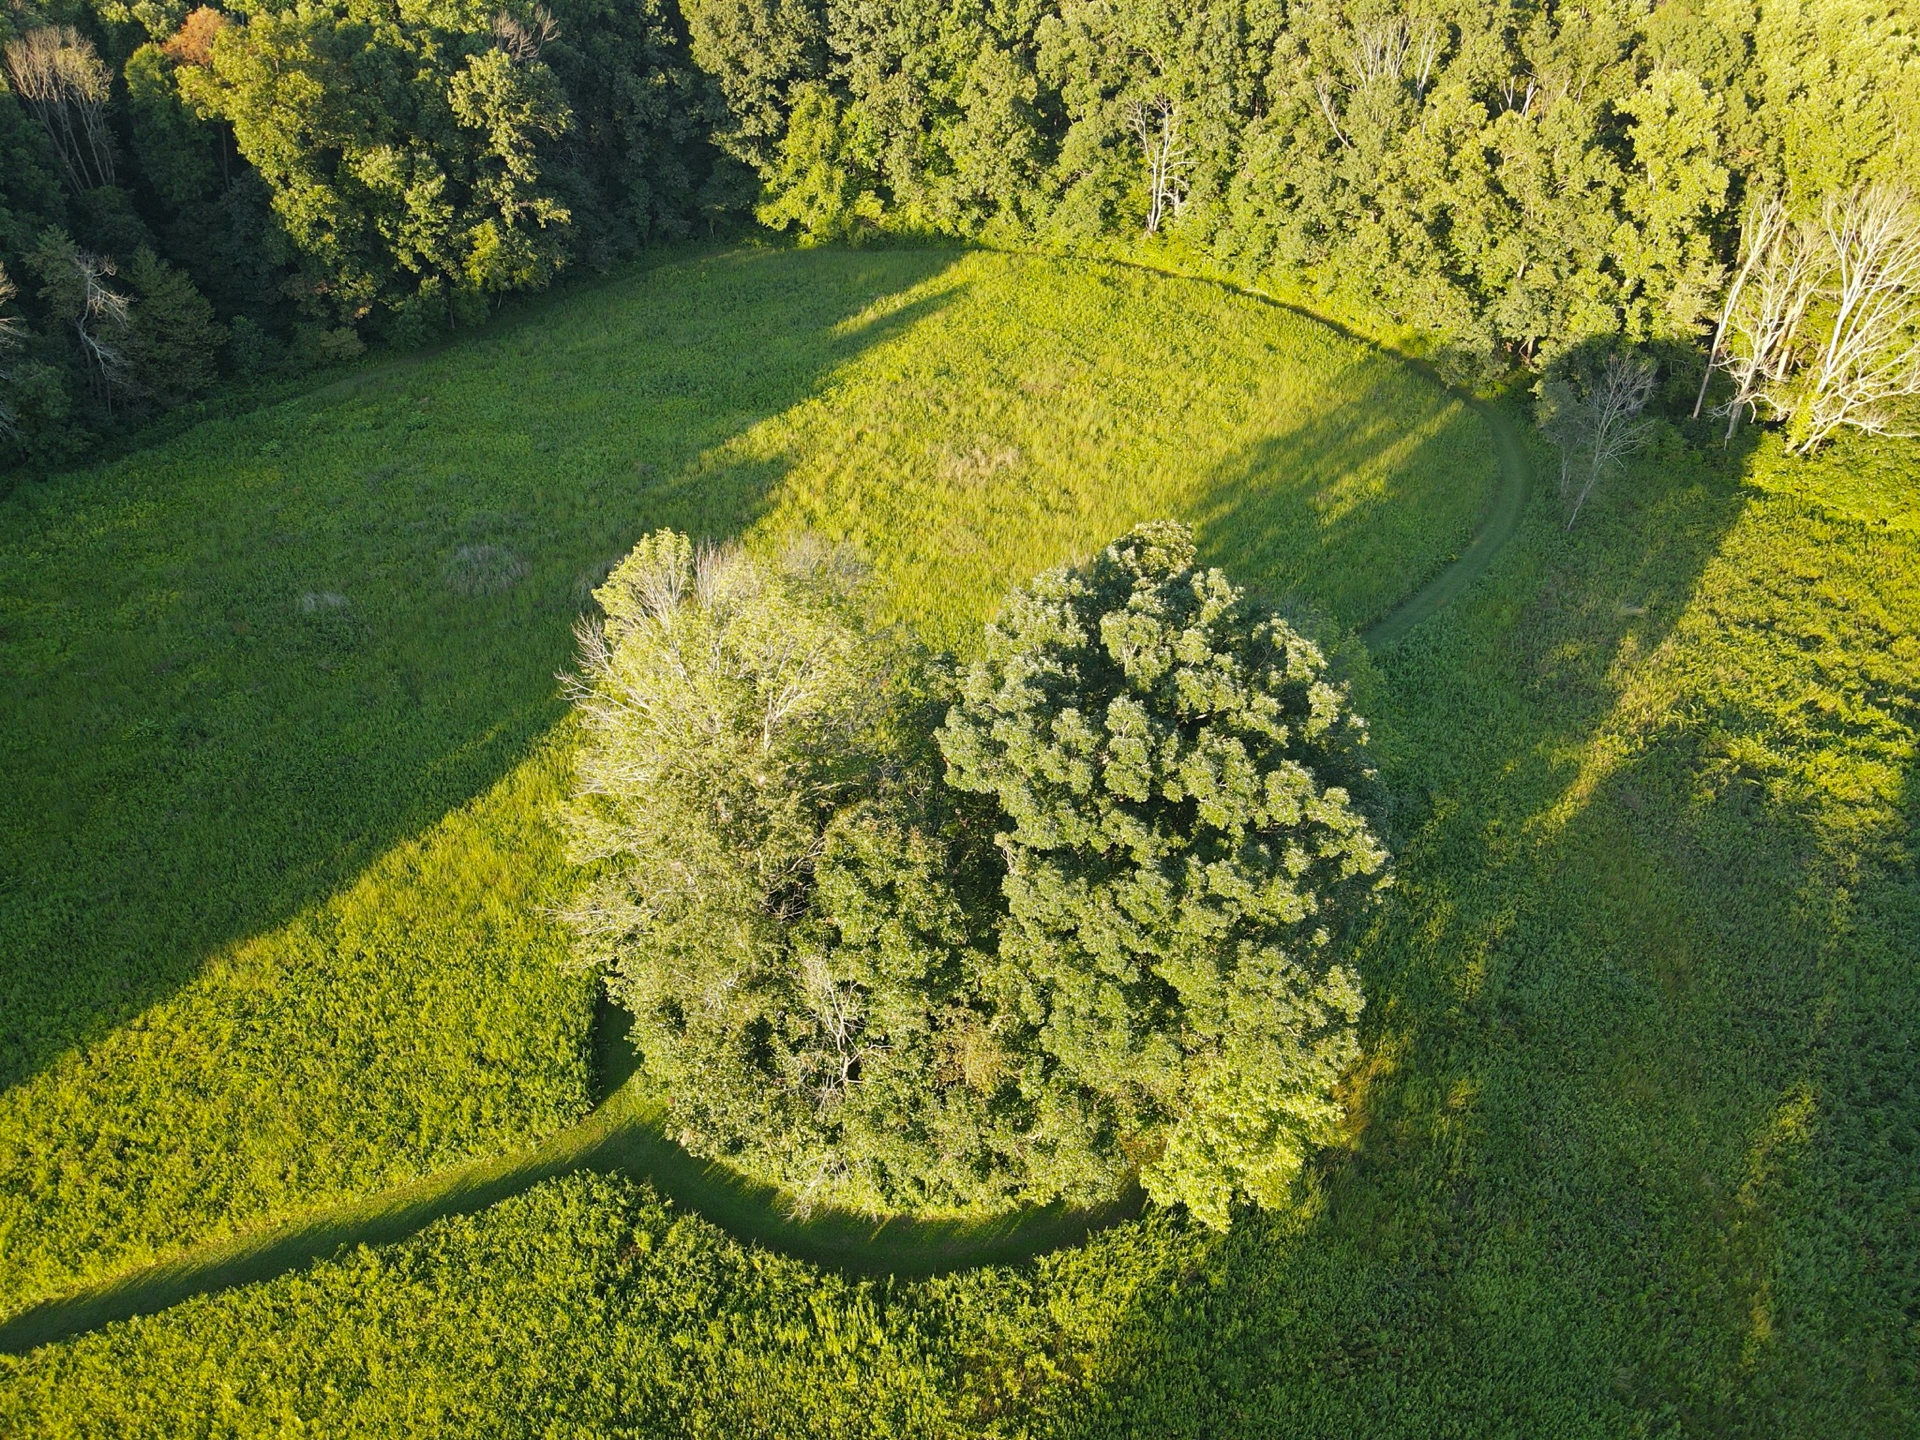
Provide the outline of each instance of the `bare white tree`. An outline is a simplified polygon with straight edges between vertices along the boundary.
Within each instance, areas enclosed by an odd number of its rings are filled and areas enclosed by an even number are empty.
[[[527,19],[523,20],[504,8],[493,19],[492,28],[498,48],[516,64],[528,64],[538,59],[546,44],[559,37],[560,25],[545,5],[535,5]]]
[[[1345,58],[1358,86],[1367,87],[1383,80],[1398,84],[1404,76],[1408,55],[1414,44],[1414,34],[1405,17],[1395,14],[1355,26],[1346,49]]]
[[[6,44],[3,64],[12,87],[49,137],[68,184],[76,194],[115,182],[112,141],[105,111],[111,94],[111,75],[90,41],[68,26],[41,26]]]
[[[1804,455],[1816,449],[1844,425],[1872,434],[1913,434],[1910,401],[1920,394],[1920,225],[1912,193],[1903,185],[1875,184],[1827,199],[1820,224],[1829,245],[1832,276],[1822,313],[1829,319],[1826,333],[1793,391],[1794,406],[1789,428],[1791,449]]]
[[[1560,493],[1569,506],[1568,529],[1572,527],[1597,484],[1649,441],[1654,425],[1643,413],[1652,391],[1656,370],[1651,360],[1619,353],[1608,355],[1584,386],[1568,375],[1548,381],[1544,388],[1542,426],[1556,442],[1561,452]]]
[[[12,359],[23,343],[22,327],[18,316],[0,313],[0,386],[8,384],[13,378]],[[0,434],[9,437],[17,436],[17,418],[4,393],[0,393]],[[0,311],[4,312],[17,295],[17,289],[3,266],[0,266]]]
[[[1800,335],[1809,309],[1821,291],[1829,270],[1824,236],[1814,227],[1791,219],[1784,204],[1775,199],[1757,206],[1743,227],[1743,259],[1730,291],[1715,339],[1715,350],[1694,411],[1697,416],[1714,367],[1719,369],[1733,381],[1732,393],[1713,413],[1726,415],[1729,440],[1743,414],[1751,414],[1763,405],[1778,415],[1791,409],[1788,393],[1799,356]]]
[[[816,1112],[824,1118],[836,1102],[860,1081],[862,1065],[888,1048],[868,1027],[863,992],[857,983],[834,976],[827,956],[809,948],[798,955],[798,988],[822,1043],[816,1054],[807,1058],[807,1087],[812,1093]]]
[[[1706,367],[1692,412],[1693,419],[1700,418],[1713,374],[1722,364],[1731,317],[1742,297],[1746,284],[1756,265],[1773,247],[1776,235],[1787,224],[1787,208],[1777,193],[1768,192],[1750,203],[1742,221],[1738,264],[1728,290],[1709,350]]]
[[[1524,117],[1530,116],[1531,107],[1541,88],[1538,78],[1531,73],[1524,77],[1509,76],[1502,85],[1505,108],[1510,111],[1516,111]]]
[[[77,250],[72,261],[78,283],[75,292],[78,303],[69,318],[89,369],[110,411],[114,396],[128,388],[127,359],[120,343],[129,327],[129,298],[106,283],[118,270],[112,258]]]
[[[1445,48],[1448,37],[1446,27],[1430,16],[1417,23],[1414,28],[1413,69],[1412,79],[1416,99],[1423,99],[1431,83],[1434,70]]]
[[[1338,107],[1335,102],[1331,83],[1323,78],[1315,77],[1315,92],[1323,114],[1337,139],[1344,148],[1353,148],[1353,143],[1341,126]]]
[[[1332,44],[1333,75],[1316,75],[1313,82],[1318,104],[1336,139],[1345,148],[1353,148],[1353,140],[1343,125],[1339,94],[1359,94],[1382,86],[1411,87],[1416,103],[1423,100],[1450,37],[1446,24],[1431,16],[1414,19],[1401,12],[1354,23]]]
[[[1133,100],[1128,107],[1128,119],[1142,150],[1148,169],[1148,210],[1145,232],[1150,236],[1157,234],[1168,213],[1177,219],[1184,209],[1188,190],[1185,148],[1179,144],[1177,107],[1169,97],[1162,95],[1150,101]]]

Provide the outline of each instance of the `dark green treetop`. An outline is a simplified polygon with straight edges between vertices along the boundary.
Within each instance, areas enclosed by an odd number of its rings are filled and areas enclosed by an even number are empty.
[[[995,796],[1005,816],[1006,902],[996,977],[1057,1065],[1113,1105],[1121,1131],[1151,1153],[1141,1177],[1156,1200],[1185,1202],[1199,1218],[1221,1225],[1236,1195],[1277,1205],[1309,1146],[1327,1141],[1338,1114],[1330,1088],[1355,1055],[1361,988],[1335,942],[1385,882],[1387,852],[1354,797],[1370,787],[1364,730],[1317,648],[1283,619],[1258,608],[1219,571],[1197,567],[1191,532],[1172,521],[1139,526],[1084,567],[1052,573],[1011,597],[939,734],[951,786]]]

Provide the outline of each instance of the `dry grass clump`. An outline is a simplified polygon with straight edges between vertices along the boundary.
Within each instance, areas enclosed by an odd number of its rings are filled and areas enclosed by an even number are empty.
[[[949,483],[969,488],[982,486],[995,476],[1019,469],[1023,459],[1021,451],[1015,447],[982,435],[969,448],[959,449],[950,446],[941,452],[938,467],[939,478]]]
[[[464,596],[477,597],[500,593],[512,587],[528,573],[528,563],[503,546],[481,544],[459,546],[443,570],[443,577],[449,588]]]

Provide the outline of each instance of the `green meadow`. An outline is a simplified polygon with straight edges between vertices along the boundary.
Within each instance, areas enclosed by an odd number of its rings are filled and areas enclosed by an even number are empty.
[[[1904,442],[1845,442],[1814,463],[1661,441],[1567,529],[1542,485],[1485,571],[1421,624],[1350,644],[1459,559],[1499,511],[1502,425],[1387,353],[1230,289],[1110,267],[984,253],[816,251],[689,254],[552,302],[448,347],[19,492],[1,509],[0,1323],[102,1281],[567,1132],[600,1094],[590,978],[571,971],[553,910],[569,883],[549,817],[568,765],[559,672],[596,578],[649,528],[770,542],[804,528],[853,542],[873,561],[889,611],[938,643],[963,646],[1008,587],[1155,515],[1193,520],[1207,558],[1312,617],[1346,657],[1390,795],[1397,886],[1361,945],[1366,1058],[1346,1086],[1346,1144],[1312,1164],[1298,1207],[1212,1234],[1151,1208],[1063,1249],[935,1273],[864,1274],[742,1241],[636,1166],[568,1169],[475,1209],[84,1333],[0,1358],[0,1433],[31,1435],[901,1435],[1890,1436],[1920,1426],[1920,993],[1914,825],[1920,818],[1920,461]]]
[[[435,356],[379,369],[16,498],[4,529],[7,719],[0,1202],[0,1294],[5,1313],[203,1242],[548,1136],[588,1110],[590,981],[565,967],[565,939],[549,913],[569,884],[548,819],[567,767],[558,681],[593,585],[643,532],[664,524],[711,537],[821,531],[871,555],[893,611],[941,640],[976,630],[1008,586],[1159,513],[1193,517],[1220,558],[1352,625],[1375,618],[1448,560],[1486,507],[1495,479],[1483,422],[1394,359],[1285,312],[1199,283],[991,255],[742,252],[671,263],[564,301]]]

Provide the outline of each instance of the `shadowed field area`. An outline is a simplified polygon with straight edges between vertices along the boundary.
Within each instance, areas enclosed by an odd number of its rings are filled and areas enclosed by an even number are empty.
[[[1293,1435],[1886,1435],[1912,1428],[1916,1067],[1916,730],[1920,728],[1920,537],[1904,455],[1862,445],[1809,469],[1763,455],[1712,467],[1676,451],[1653,456],[1571,538],[1540,500],[1484,580],[1381,659],[1368,684],[1398,824],[1399,893],[1366,945],[1367,1059],[1349,1091],[1349,1149],[1323,1157],[1292,1214],[1242,1216],[1223,1238],[1151,1210],[1073,1249],[929,1279],[856,1278],[741,1243],[642,1184],[588,1172],[553,1178],[479,1214],[447,1216],[418,1234],[0,1362],[0,1416],[29,1434],[266,1433],[293,1425],[365,1434]]]

